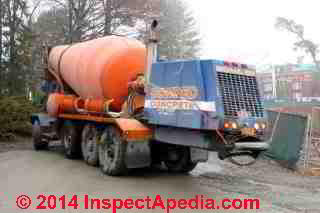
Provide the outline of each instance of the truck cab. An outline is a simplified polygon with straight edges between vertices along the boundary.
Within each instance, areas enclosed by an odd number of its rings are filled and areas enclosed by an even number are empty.
[[[236,155],[244,155],[248,154],[256,158],[260,151],[267,149],[268,143],[262,142],[268,125],[261,98],[259,93],[255,68],[244,64],[215,60],[191,60],[189,61],[157,62],[153,64],[150,79],[149,86],[146,91],[145,110],[146,116],[149,124],[156,126],[155,130],[155,139],[179,145],[187,145],[192,147],[201,148],[213,151],[218,151],[221,159]]]

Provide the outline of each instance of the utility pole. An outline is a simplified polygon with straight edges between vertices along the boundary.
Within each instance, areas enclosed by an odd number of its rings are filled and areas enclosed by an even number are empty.
[[[276,98],[277,98],[277,86],[276,71],[276,67],[273,65],[271,66],[272,70],[272,85],[273,97]]]

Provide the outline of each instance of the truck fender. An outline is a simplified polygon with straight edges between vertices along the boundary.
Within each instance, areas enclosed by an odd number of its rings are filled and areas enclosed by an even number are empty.
[[[143,141],[151,139],[153,135],[153,133],[152,129],[148,127],[139,121],[135,119],[118,118],[118,119],[115,120],[115,122],[118,128],[120,129],[125,140],[129,142],[139,141]]]
[[[35,122],[38,122],[40,126],[50,126],[55,123],[55,121],[58,119],[49,116],[48,114],[42,113],[38,113],[36,114],[32,114],[31,117],[31,122],[32,126]]]
[[[138,168],[147,167],[151,165],[151,153],[149,141],[152,137],[152,129],[151,129],[136,119],[132,119],[118,118],[115,122],[117,126],[122,132],[122,136],[127,143],[127,147],[126,158],[125,160],[127,168]]]

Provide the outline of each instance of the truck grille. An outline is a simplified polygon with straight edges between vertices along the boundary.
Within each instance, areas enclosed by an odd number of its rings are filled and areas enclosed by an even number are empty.
[[[232,116],[236,117],[240,114],[238,113],[243,111],[248,112],[250,117],[263,117],[264,115],[262,104],[258,89],[257,81],[255,76],[249,76],[232,74],[228,73],[218,72],[217,75],[218,80],[224,107],[224,112],[226,116]]]

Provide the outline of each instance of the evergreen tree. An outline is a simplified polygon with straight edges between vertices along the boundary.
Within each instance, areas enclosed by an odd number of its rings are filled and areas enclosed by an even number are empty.
[[[200,42],[199,34],[196,28],[196,23],[192,13],[188,11],[186,4],[180,0],[161,0],[160,5],[161,10],[159,19],[160,25],[160,37],[159,52],[160,58],[171,59],[190,59],[198,57]]]

